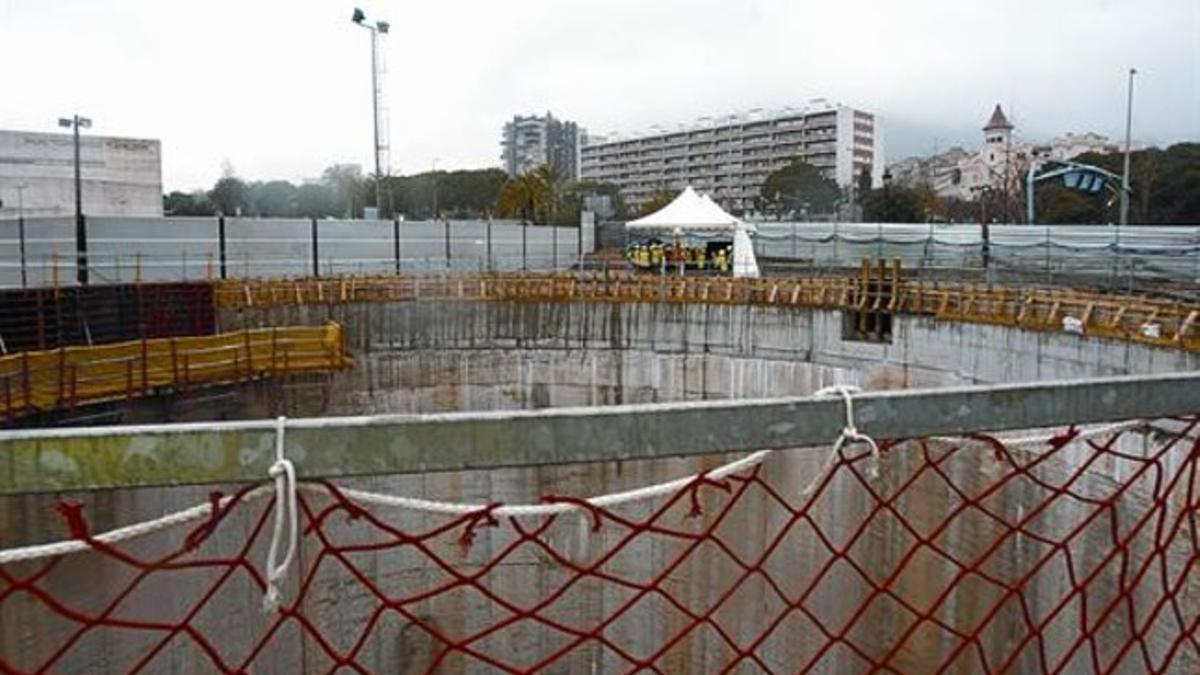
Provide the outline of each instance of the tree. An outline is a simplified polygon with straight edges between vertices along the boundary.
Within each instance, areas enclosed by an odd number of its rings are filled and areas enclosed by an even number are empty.
[[[1048,181],[1038,186],[1035,198],[1037,202],[1037,220],[1039,224],[1102,223],[1113,218],[1106,217],[1105,211],[1115,214],[1115,208],[1105,209],[1105,200],[1110,196],[1106,194],[1097,196],[1085,194],[1077,190],[1068,189],[1059,183]]]
[[[322,183],[308,182],[299,186],[296,191],[295,201],[296,207],[296,215],[318,218],[337,215],[340,211],[330,187]]]
[[[360,195],[371,188],[363,178],[361,166],[353,164],[335,164],[325,169],[322,175],[321,181],[330,191],[334,202],[337,206],[337,215],[348,218],[361,217],[361,208],[366,202]]]
[[[867,194],[872,188],[873,179],[872,172],[872,167],[869,163],[860,171],[856,178],[856,188],[859,194]]]
[[[215,215],[215,208],[204,191],[199,191],[192,193],[187,193],[179,191],[175,191],[163,196],[163,206],[164,214],[168,216],[208,216]]]
[[[834,212],[841,195],[841,191],[836,182],[823,176],[818,168],[797,159],[789,165],[770,174],[761,188],[762,201],[780,214],[791,212],[819,213],[824,214]]]
[[[254,214],[260,217],[293,217],[301,214],[298,203],[298,189],[288,181],[280,180],[274,180],[263,183],[255,183],[250,186],[250,203]]]
[[[663,208],[669,204],[678,196],[679,192],[662,189],[658,189],[653,192],[647,200],[638,207],[635,217],[642,217],[653,213]]]
[[[227,175],[218,180],[207,196],[218,213],[226,215],[240,215],[248,208],[248,190],[246,184],[234,175]]]
[[[916,190],[901,186],[885,186],[884,188],[872,190],[862,197],[863,219],[868,222],[903,223],[918,223],[927,221],[926,213],[923,208],[921,196]]]
[[[1193,224],[1200,221],[1200,142],[1177,143],[1164,149],[1150,148],[1131,153],[1130,182],[1131,186],[1130,221],[1139,224]],[[1123,170],[1123,153],[1096,154],[1089,153],[1078,157],[1074,161],[1097,166],[1119,175]],[[1044,188],[1039,184],[1039,192]]]
[[[606,218],[623,216],[623,205],[621,200],[619,187],[613,184],[593,181],[563,182],[560,192],[558,209],[554,220],[555,224],[567,226],[575,226],[579,224],[582,212],[587,205],[585,201],[591,198],[607,198],[608,204],[612,210],[604,212],[601,216]]]
[[[560,182],[557,172],[549,165],[543,165],[525,174],[508,180],[500,189],[496,204],[496,212],[502,216],[519,217],[536,225],[552,223],[559,207],[558,203]]]

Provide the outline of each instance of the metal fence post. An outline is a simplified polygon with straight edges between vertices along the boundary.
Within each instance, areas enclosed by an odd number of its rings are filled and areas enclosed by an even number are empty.
[[[452,267],[451,256],[451,242],[450,223],[448,218],[443,218],[444,234],[444,242],[445,264],[446,269],[448,270]]]
[[[991,267],[990,230],[989,223],[981,223],[981,255],[985,276],[985,280],[988,284],[992,283],[993,279]]]
[[[1115,288],[1119,273],[1121,257],[1120,256],[1120,225],[1113,225],[1113,240],[1112,244],[1113,256],[1113,261],[1111,278],[1110,283],[1110,288]]]
[[[399,218],[394,216],[392,221],[393,227],[393,250],[395,273],[399,276],[401,269],[400,256],[401,252],[400,247],[400,241]]]
[[[558,267],[558,225],[552,225],[552,269],[557,271]]]
[[[833,260],[832,267],[836,267],[840,266],[838,241],[839,237],[838,228],[838,222],[835,220],[833,224],[833,232],[832,236],[833,252],[832,258]]]
[[[920,268],[923,269],[933,266],[931,262],[931,251],[936,252],[936,242],[933,231],[933,224],[929,222],[928,227],[926,240],[924,244],[922,258]]]
[[[226,223],[224,214],[218,215],[218,249],[220,277],[223,280],[227,278],[227,242]]]
[[[489,272],[493,270],[492,228],[493,222],[490,214],[488,214],[486,225],[486,246],[487,268]]]
[[[581,221],[577,230],[577,263],[579,272],[584,270],[584,262],[582,238],[583,224]]]
[[[1197,228],[1195,234],[1193,251],[1192,251],[1194,263],[1193,283],[1200,283],[1200,228]]]
[[[26,256],[25,233],[25,221],[22,213],[18,217],[19,251],[20,261],[21,283],[22,288],[27,288],[27,267]]]
[[[81,213],[77,213],[76,218],[76,252],[77,280],[80,285],[88,286],[89,278],[87,252],[87,233],[86,216]]]
[[[311,217],[311,243],[312,253],[313,277],[320,277],[319,260],[319,247],[318,226],[316,217]]]
[[[527,240],[528,222],[523,220],[521,229],[522,237],[522,252],[521,257],[522,271],[528,271],[527,262]]]
[[[1050,227],[1046,225],[1045,232],[1045,265],[1046,279],[1048,283],[1052,280],[1051,264],[1051,248]]]
[[[791,224],[791,229],[792,257],[794,261],[798,256],[798,252],[797,250],[798,242],[797,223],[793,220]]]

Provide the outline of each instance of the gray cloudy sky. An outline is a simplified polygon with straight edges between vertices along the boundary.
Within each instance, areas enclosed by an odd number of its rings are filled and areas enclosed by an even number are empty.
[[[1026,138],[1046,138],[1069,130],[1122,134],[1126,68],[1138,67],[1134,137],[1148,144],[1200,139],[1200,0],[668,0],[375,0],[363,8],[394,26],[386,46],[394,173],[419,172],[438,159],[439,169],[497,165],[499,127],[513,113],[552,111],[598,132],[632,130],[757,107],[796,105],[820,96],[878,113],[885,118],[889,161],[958,143],[975,143],[994,102],[1002,102]],[[97,133],[159,138],[163,142],[165,188],[188,189],[211,186],[226,159],[245,178],[303,179],[336,162],[370,163],[369,45],[366,32],[349,23],[353,0],[0,0],[0,129],[53,130],[56,117],[76,110],[94,118]]]

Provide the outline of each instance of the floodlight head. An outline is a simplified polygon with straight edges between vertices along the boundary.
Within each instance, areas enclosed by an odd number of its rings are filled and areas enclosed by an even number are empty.
[[[357,24],[362,24],[365,19],[365,14],[360,8],[356,8],[353,10],[352,21]]]
[[[91,128],[91,122],[90,118],[80,117],[76,117],[76,124],[81,128]]]
[[[376,23],[377,30],[382,34],[387,34],[391,25],[385,21],[380,21]]]
[[[70,128],[73,123],[71,119],[65,118],[58,118],[58,126],[65,128]]]

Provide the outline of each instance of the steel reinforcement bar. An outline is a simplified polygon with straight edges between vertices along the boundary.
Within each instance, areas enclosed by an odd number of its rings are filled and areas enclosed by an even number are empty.
[[[245,381],[261,377],[337,370],[351,365],[345,350],[344,330],[338,323],[314,327],[298,326],[244,330],[213,335],[136,340],[97,346],[63,347],[53,350],[26,352],[0,357],[0,419],[10,420],[29,414],[112,400],[132,399],[166,391],[178,391],[200,386]]]
[[[657,458],[827,445],[837,437],[845,421],[845,404],[838,396],[757,400],[689,402],[546,410],[301,419],[285,422],[285,452],[304,478],[469,470]],[[276,457],[277,420],[251,421],[0,432],[0,495],[187,484],[264,481]],[[857,429],[875,438],[911,438],[1176,416],[1200,412],[1200,371],[1173,375],[1113,377],[1073,381],[861,393],[853,398]]]
[[[213,296],[219,308],[244,309],[290,305],[439,300],[604,301],[737,304],[819,308],[929,316],[944,321],[986,323],[1044,331],[1074,330],[1085,334],[1200,352],[1200,306],[1159,298],[1113,295],[1058,288],[1018,288],[980,284],[928,281],[904,278],[897,266],[865,266],[857,276],[745,279],[710,277],[677,277],[622,273],[475,275],[430,277],[424,276],[390,276],[226,281],[218,283]]]

